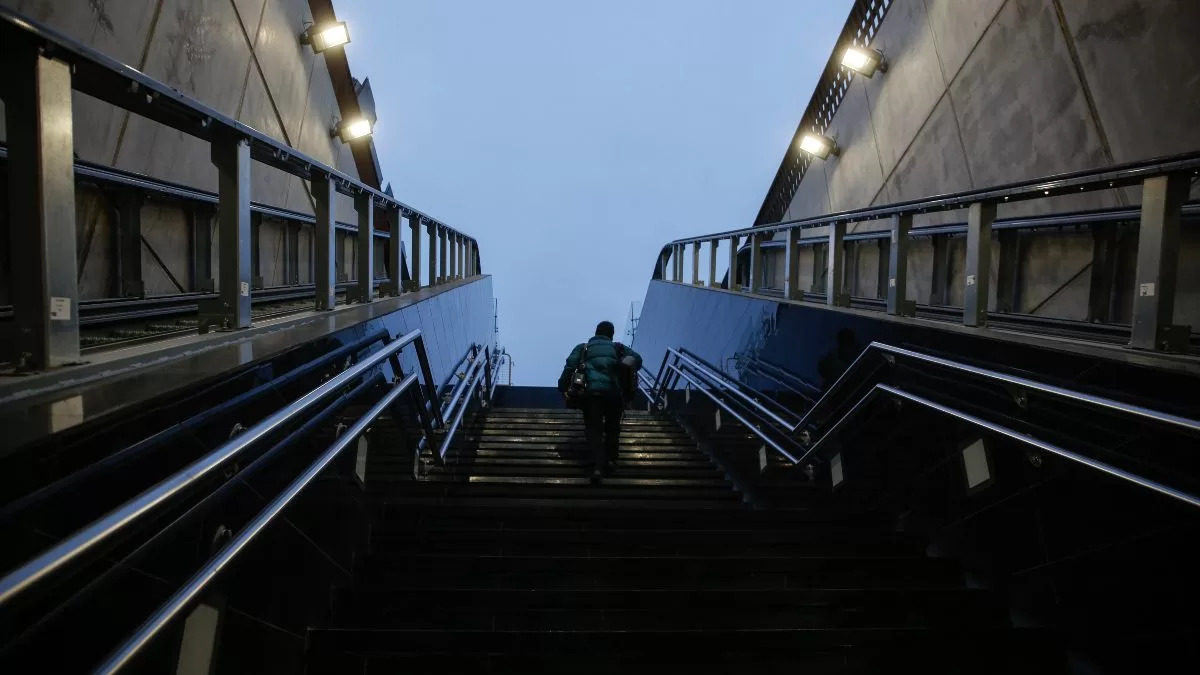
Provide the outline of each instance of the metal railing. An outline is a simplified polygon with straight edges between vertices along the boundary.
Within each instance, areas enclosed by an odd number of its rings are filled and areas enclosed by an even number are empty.
[[[912,220],[918,214],[967,209],[962,324],[976,329],[987,325],[990,290],[991,249],[994,229],[1023,229],[1100,216],[1084,214],[1014,219],[997,228],[996,209],[1001,204],[1140,185],[1143,204],[1134,212],[1121,210],[1120,219],[1138,218],[1138,261],[1133,288],[1133,322],[1129,333],[1131,346],[1143,350],[1180,352],[1188,349],[1190,327],[1174,325],[1175,273],[1178,267],[1180,225],[1191,183],[1200,173],[1200,151],[974,190],[674,240],[662,248],[654,278],[684,283],[684,248],[692,246],[691,284],[699,284],[700,248],[709,244],[709,284],[716,285],[718,243],[727,240],[730,290],[740,291],[738,248],[743,239],[749,242],[749,293],[760,294],[763,242],[777,235],[784,235],[784,299],[803,300],[804,292],[800,289],[798,249],[801,245],[822,243],[827,246],[824,300],[828,307],[846,307],[850,301],[843,272],[846,242],[854,237],[875,238],[881,234],[846,234],[847,224],[889,218],[887,271],[884,309],[888,315],[914,316],[915,304],[907,299],[908,248],[911,237],[941,233],[944,226],[912,229]],[[803,238],[804,231],[820,227],[829,229],[825,237]]]
[[[1064,448],[1026,433],[919,395],[895,385],[879,382],[881,370],[907,361],[926,370],[935,369],[950,372],[971,381],[999,385],[1012,395],[1025,398],[1031,393],[1177,431],[1200,435],[1200,421],[1104,397],[873,341],[794,425],[783,422],[745,392],[739,392],[739,383],[713,369],[696,369],[679,350],[670,349],[664,357],[664,366],[654,378],[643,373],[640,387],[652,405],[662,408],[668,392],[682,379],[691,390],[706,395],[712,402],[743,424],[750,432],[794,464],[811,464],[825,459],[820,451],[828,447],[828,439],[838,434],[882,393],[909,401],[1048,452],[1190,504],[1200,506],[1200,498],[1183,490]],[[731,392],[736,401],[720,396]]]
[[[423,357],[424,347],[421,332],[416,330],[394,340],[298,399],[268,416],[207,454],[77,531],[0,578],[0,606],[7,604],[39,583],[66,569],[89,553],[175,501],[185,492],[221,468],[228,465],[253,446],[302,416],[320,402],[332,396],[355,379],[389,359],[398,364],[397,355],[402,348],[414,343],[419,356]],[[426,358],[420,358],[420,371],[427,384],[433,382]]]
[[[175,507],[183,495],[269,437],[301,420],[305,421],[220,484],[126,556],[119,566],[148,550],[151,543],[196,516],[215,501],[303,437],[312,433],[343,405],[378,383],[385,361],[400,375],[362,417],[347,429],[218,551],[105,659],[95,672],[112,674],[123,667],[198,598],[200,594],[300,493],[404,394],[408,392],[425,431],[421,446],[440,442],[439,457],[444,456],[472,400],[492,397],[495,368],[504,353],[475,345],[468,351],[469,369],[445,407],[437,397],[420,330],[389,340],[387,333],[375,334],[339,349],[283,376],[291,379],[383,339],[386,343],[316,388],[258,422],[235,437],[26,562],[0,579],[0,607],[5,607],[34,588],[80,564],[88,556],[135,526]],[[418,360],[418,371],[402,376],[399,353],[412,344]],[[74,603],[100,586],[107,572],[92,580],[67,602]],[[244,403],[261,392],[254,389],[230,403]]]
[[[338,192],[354,198],[358,229],[357,281],[349,297],[363,303],[373,300],[375,214],[378,209],[394,222],[388,253],[393,262],[404,258],[399,230],[401,218],[407,218],[412,231],[410,279],[421,280],[421,227],[429,234],[428,267],[431,284],[479,273],[477,242],[436,219],[178,91],[9,8],[0,6],[0,50],[5,66],[1,85],[6,111],[10,222],[24,224],[13,230],[12,278],[23,280],[12,288],[15,346],[11,362],[25,369],[41,370],[77,362],[80,354],[75,208],[75,164],[71,98],[74,90],[207,142],[218,174],[218,242],[220,247],[217,296],[200,308],[200,326],[232,330],[251,326],[251,165],[255,161],[310,181],[314,204],[315,309],[327,310],[335,308],[335,199]],[[392,274],[391,292],[405,292],[400,274]]]
[[[135,631],[129,638],[109,655],[94,672],[105,675],[117,672],[126,665],[143,649],[174,619],[179,616],[222,571],[289,505],[302,490],[306,487],[347,448],[356,441],[378,417],[418,380],[414,372],[393,385],[358,421],[342,432],[335,442],[327,449],[227,543],[198,571],[145,621]]]

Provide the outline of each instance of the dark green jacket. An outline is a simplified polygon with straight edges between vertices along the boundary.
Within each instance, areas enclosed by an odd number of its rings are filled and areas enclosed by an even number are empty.
[[[618,382],[619,364],[616,343],[606,336],[596,335],[587,342],[587,358],[586,362],[587,390],[589,395],[621,396],[622,392]],[[572,376],[583,354],[584,344],[580,344],[575,347],[567,358],[563,372],[558,382],[559,392],[566,392],[570,385]],[[624,356],[635,359],[634,376],[642,364],[642,357],[630,348],[624,347]]]

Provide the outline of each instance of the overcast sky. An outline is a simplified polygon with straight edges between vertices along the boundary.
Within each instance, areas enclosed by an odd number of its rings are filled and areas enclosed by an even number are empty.
[[[848,13],[852,0],[614,0],[586,3],[557,0],[334,0],[339,18],[348,22],[353,42],[347,48],[353,74],[371,79],[379,116],[374,136],[384,173],[398,198],[476,237],[499,304],[500,342],[514,356],[514,384],[553,385],[572,346],[590,337],[598,320],[612,320],[621,336],[632,302],[642,302],[658,250],[673,238],[751,225]]]

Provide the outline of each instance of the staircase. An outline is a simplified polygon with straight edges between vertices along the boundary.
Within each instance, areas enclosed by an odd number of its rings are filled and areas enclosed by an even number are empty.
[[[953,561],[925,557],[923,541],[889,530],[870,516],[829,508],[829,494],[812,490],[808,507],[794,499],[787,507],[759,511],[744,503],[725,476],[675,423],[633,411],[626,416],[616,474],[597,485],[589,484],[582,418],[572,410],[492,409],[466,422],[445,462],[411,480],[411,461],[373,462],[366,486],[377,504],[369,551],[356,559],[353,587],[335,590],[329,624],[308,630],[307,673],[868,673],[920,667],[924,672],[1061,672],[1053,644],[1043,634],[1011,628],[1006,609],[989,590],[966,588],[961,570]]]

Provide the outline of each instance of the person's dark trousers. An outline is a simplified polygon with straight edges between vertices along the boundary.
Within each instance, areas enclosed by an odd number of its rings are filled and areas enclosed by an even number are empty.
[[[620,438],[620,423],[624,407],[621,397],[595,396],[588,399],[583,409],[587,441],[594,464],[594,469],[604,474],[608,473],[611,463],[617,460]]]

